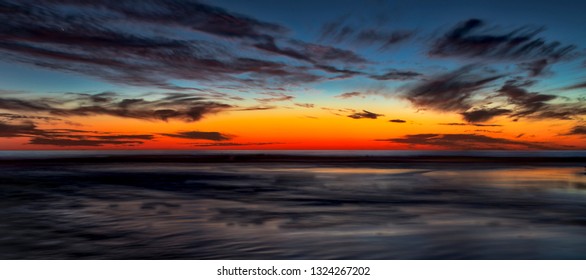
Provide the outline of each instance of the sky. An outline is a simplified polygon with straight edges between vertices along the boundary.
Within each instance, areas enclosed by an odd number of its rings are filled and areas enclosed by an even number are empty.
[[[285,150],[290,149],[385,150],[581,150],[586,148],[586,23],[585,1],[374,1],[304,1],[219,0],[213,1],[157,0],[132,1],[116,0],[48,0],[44,1],[0,0],[0,117],[0,150],[107,149],[222,149]]]

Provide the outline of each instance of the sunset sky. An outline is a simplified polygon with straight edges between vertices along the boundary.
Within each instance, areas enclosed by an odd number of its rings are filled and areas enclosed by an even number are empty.
[[[211,1],[163,0],[126,1],[120,0],[54,0],[50,1],[0,0],[0,149],[14,150],[45,149],[386,149],[516,149],[580,150],[586,148],[586,1],[256,1],[226,0]]]

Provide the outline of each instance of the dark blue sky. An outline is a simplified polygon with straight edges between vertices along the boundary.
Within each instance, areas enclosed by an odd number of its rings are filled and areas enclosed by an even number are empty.
[[[398,68],[432,72],[443,67],[448,69],[471,63],[479,62],[484,57],[434,57],[429,55],[430,44],[441,34],[447,32],[459,23],[473,18],[483,20],[486,30],[494,30],[493,35],[500,35],[525,26],[544,29],[535,37],[544,39],[549,42],[558,41],[563,44],[576,45],[576,50],[583,52],[586,45],[586,35],[581,26],[586,26],[586,19],[583,15],[586,4],[582,1],[359,1],[243,1],[220,0],[204,2],[212,6],[259,21],[276,24],[288,30],[278,35],[291,39],[337,47],[350,50],[377,64],[365,66],[376,72],[391,68]],[[0,69],[6,75],[0,85],[6,89],[49,90],[64,90],[62,81],[67,80],[67,90],[75,89],[96,90],[113,88],[107,83],[99,83],[94,75],[79,75],[63,74],[53,68],[37,67],[38,63],[25,63],[20,66],[14,65],[14,59],[4,58],[0,64]],[[411,32],[409,38],[380,50],[380,45],[373,41],[358,44],[349,37],[339,41],[324,35],[324,25],[337,24],[342,28],[352,28],[356,32],[367,29],[373,29],[382,32]],[[230,36],[208,36],[185,30],[173,30],[174,37],[201,38],[232,47],[231,52],[239,52],[254,57],[261,57],[275,53],[254,49],[241,49],[238,42],[230,42]],[[541,85],[548,89],[566,85],[579,77],[581,58],[568,65],[555,65],[563,74],[553,75],[548,85]],[[154,31],[158,23],[143,20],[131,23],[108,22],[113,27],[143,36]],[[75,5],[75,1],[46,1],[68,6],[79,14],[96,13],[96,9]],[[519,61],[493,61],[498,66],[515,64]],[[346,87],[348,83],[342,82],[320,86]],[[289,57],[277,55],[271,59],[282,60]],[[175,28],[171,25],[161,25],[159,29]],[[119,82],[115,87],[127,84]],[[5,1],[7,6],[12,1]]]

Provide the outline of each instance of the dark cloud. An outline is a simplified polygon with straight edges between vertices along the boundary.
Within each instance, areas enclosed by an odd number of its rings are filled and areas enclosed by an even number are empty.
[[[52,107],[43,99],[28,100],[13,98],[4,98],[0,97],[0,109],[15,111],[20,112],[46,112],[51,111]]]
[[[259,110],[261,111],[266,110],[270,110],[278,108],[274,106],[254,106],[252,107],[236,108],[232,110],[239,111],[255,111]]]
[[[512,118],[528,117],[538,119],[561,119],[565,120],[576,119],[586,114],[586,102],[579,100],[575,102],[554,102],[559,96],[532,92],[526,89],[536,83],[534,81],[508,80],[497,90],[497,94],[479,99],[480,91],[491,85],[503,76],[480,71],[478,65],[469,65],[449,73],[417,83],[408,88],[403,96],[419,109],[429,109],[442,112],[458,112],[466,121],[474,123],[488,121],[498,116],[508,116]],[[493,104],[495,101],[501,103],[491,108],[484,105],[474,107],[480,103]]]
[[[540,76],[549,72],[548,69],[551,62],[546,59],[540,59],[535,61],[524,63],[519,64],[519,67],[524,70],[528,71],[529,75],[529,77],[535,77]]]
[[[256,47],[262,50],[300,60],[316,64],[327,62],[358,63],[367,63],[368,61],[352,51],[340,49],[335,47],[309,43],[297,40],[288,40],[287,43],[288,47],[279,47],[272,39],[265,42],[255,44]]]
[[[271,96],[272,97],[262,98],[256,98],[254,99],[262,103],[267,103],[285,101],[290,101],[294,99],[295,97],[293,96],[284,94],[279,92],[275,93],[271,92],[272,93],[263,93],[263,94]]]
[[[488,124],[470,123],[439,123],[439,125],[457,126],[469,126],[486,127],[499,127],[503,125],[493,124]]]
[[[347,116],[348,113],[352,113],[353,114],[357,112],[356,110],[348,108],[340,109],[325,107],[321,107],[320,109],[327,111],[335,115],[340,116]]]
[[[466,126],[471,124],[465,123],[439,123],[439,125],[455,126]]]
[[[508,109],[494,108],[491,108],[487,109],[478,109],[465,112],[461,113],[461,114],[466,121],[473,123],[480,122],[484,122],[488,121],[497,116],[506,115],[510,114],[512,111]]]
[[[499,94],[507,99],[508,104],[515,106],[514,111],[510,117],[527,117],[539,119],[547,119],[545,118],[568,120],[577,119],[581,116],[586,115],[586,103],[581,100],[574,102],[567,102],[563,103],[559,102],[549,102],[559,99],[557,95],[544,94],[537,92],[531,92],[525,88],[531,86],[533,82],[522,82],[515,80],[509,80],[498,90]]]
[[[576,84],[563,88],[567,90],[578,89],[586,88],[586,82],[583,82],[581,83]]]
[[[108,145],[124,145],[131,146],[140,145],[149,140],[153,140],[155,136],[151,134],[115,134],[111,133],[73,129],[39,129],[33,122],[19,123],[10,123],[0,122],[0,137],[26,137],[30,138],[28,143],[37,145],[68,146],[92,146],[94,147]],[[175,133],[163,133],[159,135],[177,138],[192,139],[198,139],[216,141],[224,141],[232,139],[232,136],[216,132],[192,131],[182,131]]]
[[[177,138],[192,139],[196,139],[216,141],[224,141],[232,139],[232,136],[227,135],[217,132],[190,131],[181,131],[183,132],[171,133],[164,133],[160,135]]]
[[[526,26],[510,30],[503,30],[494,26],[488,26],[484,21],[477,19],[471,19],[459,24],[434,43],[429,53],[431,56],[446,57],[460,57],[477,58],[497,60],[503,60],[532,61],[544,59],[548,59],[557,60],[565,57],[577,48],[572,45],[564,45],[558,42],[549,42],[542,38],[537,37],[544,29],[540,27],[532,27]]]
[[[353,65],[356,64],[361,65],[369,62],[364,58],[357,54],[349,50],[345,50],[330,46],[309,43],[297,40],[284,40],[279,44],[272,38],[255,43],[253,46],[258,49],[273,54],[283,56],[312,64],[313,68],[327,73],[341,75],[335,78],[347,78],[363,74],[362,72],[350,69],[337,67],[331,64]]]
[[[65,146],[63,147],[76,146],[89,146],[94,147],[108,145],[116,145],[133,146],[140,145],[144,143],[143,141],[132,140],[116,139],[79,139],[57,138],[35,137],[29,141],[29,144],[40,145]]]
[[[284,143],[272,142],[250,142],[246,143],[228,142],[219,142],[215,143],[194,143],[193,146],[204,147],[216,147],[237,146],[250,146],[269,145],[282,144]]]
[[[294,105],[298,106],[299,107],[310,108],[314,108],[315,105],[311,103],[295,103]]]
[[[502,131],[497,131],[482,129],[475,129],[474,132],[489,133],[502,133]],[[466,131],[468,131],[467,129]]]
[[[82,40],[89,40],[82,36],[93,38],[103,36],[104,44],[86,44],[72,43],[66,46],[61,42],[51,41],[51,38],[58,37],[59,30],[53,31],[58,34],[40,40],[28,41],[22,38],[13,38],[14,42],[7,41],[0,43],[0,52],[5,52],[4,59],[21,62],[52,69],[84,74],[119,83],[142,86],[170,87],[166,80],[173,79],[198,80],[213,80],[242,81],[234,76],[245,74],[253,74],[262,79],[276,79],[284,81],[317,81],[318,77],[298,68],[281,63],[241,57],[235,57],[222,51],[220,47],[212,43],[200,41],[179,41],[172,43],[154,41],[141,43],[145,45],[125,48],[119,45],[133,44],[133,38],[122,37],[118,38],[110,34],[93,34],[99,31],[77,29],[70,31]],[[39,45],[55,45],[51,50]],[[68,49],[75,49],[74,53]],[[111,42],[108,46],[105,42]]]
[[[500,127],[503,125],[495,124],[472,124],[470,125],[481,127]]]
[[[86,1],[64,0],[57,0],[53,2],[74,5],[80,7],[86,6],[118,13],[124,16],[124,18],[143,23],[153,23],[181,27],[198,31],[222,37],[251,38],[253,39],[265,37],[268,34],[285,34],[288,30],[282,26],[272,23],[265,22],[242,15],[232,13],[224,9],[202,3],[198,1],[184,0],[146,0],[139,3],[111,0]]]
[[[346,99],[354,97],[364,97],[364,94],[360,92],[348,92],[335,96],[337,98]]]
[[[393,143],[413,145],[431,146],[434,147],[450,149],[463,149],[467,150],[482,149],[501,149],[505,148],[512,149],[524,148],[533,149],[555,149],[555,147],[539,143],[524,142],[502,138],[495,138],[484,135],[472,134],[416,134],[412,135],[407,135],[401,138],[381,139],[376,141],[385,141]]]
[[[546,102],[551,101],[557,97],[554,95],[548,95],[542,94],[535,92],[530,92],[523,88],[528,83],[519,83],[514,80],[508,80],[498,91],[499,93],[507,98],[509,103],[518,106],[514,116],[525,116],[533,114],[537,112],[547,106]]]
[[[586,135],[586,126],[582,125],[578,125],[574,127],[567,133],[564,135]]]
[[[377,80],[397,80],[401,81],[405,80],[409,80],[422,76],[422,74],[417,72],[409,71],[408,71],[391,70],[381,75],[371,75],[370,77]]]
[[[134,139],[147,140],[151,140],[155,137],[152,135],[146,134],[142,134],[140,135],[107,135],[91,136],[94,138],[106,140],[110,140],[129,139]]]
[[[472,107],[472,100],[473,94],[489,85],[503,76],[499,75],[482,73],[475,73],[478,67],[475,65],[469,65],[446,74],[434,77],[416,84],[408,88],[404,96],[409,101],[416,107],[420,109],[429,109],[443,112],[466,111]]]
[[[148,134],[141,134],[137,135],[127,134],[115,134],[104,132],[78,130],[64,129],[47,129],[45,130],[37,130],[37,133],[29,140],[28,144],[61,146],[91,146],[118,145],[131,146],[142,145],[147,140],[153,140],[155,136]]]
[[[361,112],[357,112],[347,116],[354,119],[366,119],[364,118],[371,119],[376,119],[381,116],[385,116],[381,114],[377,114],[369,111],[364,110]]]
[[[387,31],[382,31],[378,29],[366,29],[360,31],[356,33],[355,38],[356,42],[366,45],[380,44],[379,50],[383,50],[387,49],[392,46],[405,41],[411,38],[414,34],[414,32],[409,30]]]
[[[49,122],[54,121],[62,121],[62,118],[44,116],[24,115],[20,114],[4,113],[0,113],[0,119],[11,121],[18,120],[30,120],[45,121]]]
[[[87,146],[122,145],[133,146],[143,144],[145,140],[151,140],[155,137],[149,134],[131,135],[104,133],[92,131],[77,130],[69,129],[39,129],[33,122],[25,123],[17,123],[15,124],[0,122],[0,138],[4,137],[8,138],[13,137],[25,137],[29,138],[28,144],[60,146]]]
[[[329,46],[304,42],[286,37],[288,29],[280,25],[259,20],[195,1],[165,0],[149,0],[136,3],[109,0],[83,1],[58,0],[41,2],[24,0],[16,2],[5,0],[0,0],[4,12],[0,12],[0,20],[4,23],[0,30],[0,52],[2,59],[58,70],[84,74],[119,83],[142,86],[155,86],[172,90],[190,89],[170,84],[169,80],[197,80],[206,82],[237,83],[253,86],[266,86],[272,84],[292,84],[318,81],[323,78],[310,70],[321,70],[351,76],[360,72],[346,68],[341,69],[331,63],[348,65],[368,63],[366,59],[351,51]],[[264,55],[259,59],[258,49],[275,55],[287,57],[309,63],[309,66],[291,65]],[[230,42],[206,37],[199,39],[178,39],[198,36],[184,36],[190,32],[202,33],[231,40]],[[142,28],[127,28],[138,23]]]
[[[393,120],[389,120],[389,122],[398,123],[406,123],[406,121],[401,119],[391,119]]]
[[[192,96],[188,95],[182,96],[168,96],[160,99],[150,100],[139,98],[134,99],[122,98],[113,93],[109,93],[108,98],[104,98],[104,94],[89,95],[91,94],[77,94],[72,93],[58,98],[38,98],[32,99],[0,98],[0,109],[18,112],[46,113],[59,116],[84,116],[107,115],[126,118],[130,118],[150,120],[161,120],[166,121],[172,119],[176,119],[189,122],[194,121],[198,121],[208,114],[213,114],[233,108],[231,105],[211,101],[207,101],[198,96]]]
[[[96,103],[111,102],[118,94],[114,92],[106,91],[108,92],[104,92],[96,94],[92,94],[74,93],[65,93],[67,94],[71,94],[75,96],[81,97],[83,96],[87,97],[90,101]]]
[[[573,102],[575,103],[550,104],[542,111],[536,114],[530,116],[531,118],[542,119],[548,119],[571,120],[579,120],[583,118],[586,114],[586,102]]]
[[[6,123],[0,122],[0,137],[25,137],[31,135],[33,135],[39,133],[39,131],[33,123],[13,124]]]
[[[415,31],[407,30],[384,30],[379,26],[375,28],[364,28],[358,29],[345,22],[345,18],[325,24],[322,28],[321,33],[321,40],[328,40],[337,43],[349,42],[349,43],[361,46],[378,46],[378,50],[386,50],[393,46],[408,40],[413,37]]]
[[[325,72],[333,74],[337,74],[340,75],[329,79],[332,79],[349,78],[358,75],[362,75],[363,73],[359,71],[347,69],[341,69],[333,66],[320,64],[318,64],[314,66],[316,67],[316,68]]]

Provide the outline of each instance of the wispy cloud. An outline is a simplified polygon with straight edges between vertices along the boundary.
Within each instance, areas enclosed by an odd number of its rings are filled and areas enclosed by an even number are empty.
[[[294,105],[299,107],[308,108],[314,108],[315,106],[315,104],[309,103],[295,103]]]
[[[487,127],[499,127],[503,125],[495,124],[489,124],[471,123],[439,123],[439,125],[456,126],[468,126]]]
[[[540,59],[533,61],[524,63],[520,63],[519,66],[522,69],[528,72],[529,77],[535,77],[550,73],[549,69],[550,64],[552,63],[551,59],[543,58],[544,59]]]
[[[254,98],[259,102],[264,103],[268,103],[284,101],[290,101],[294,99],[295,97],[291,95],[289,95],[279,92],[271,92],[267,93],[262,93],[271,97],[261,98]]]
[[[575,125],[570,131],[563,135],[577,135],[586,136],[586,126],[584,125]]]
[[[72,116],[84,116],[107,115],[125,118],[129,118],[149,120],[161,120],[166,121],[172,119],[177,119],[189,122],[194,121],[198,121],[208,114],[213,114],[233,108],[234,106],[213,101],[208,101],[198,96],[192,96],[188,95],[182,96],[170,95],[160,99],[148,100],[141,98],[125,98],[114,93],[89,95],[91,94],[72,94],[51,98],[31,98],[27,99],[9,98],[0,98],[0,109],[16,112],[22,112],[47,113],[53,115],[65,117]]]
[[[397,81],[409,80],[417,78],[423,75],[423,74],[417,72],[411,71],[402,71],[396,70],[392,69],[394,70],[390,70],[385,73],[378,75],[371,75],[370,77],[376,80],[382,80],[380,81],[389,80],[399,80]]]
[[[224,141],[232,139],[232,136],[226,135],[219,132],[214,132],[194,131],[180,131],[182,132],[172,133],[164,133],[160,135],[170,137],[188,139],[196,139],[216,141]]]
[[[483,72],[478,65],[469,65],[442,75],[436,76],[408,87],[404,96],[408,100],[418,109],[429,109],[442,112],[461,112],[470,109],[473,105],[472,97],[478,91],[485,88],[497,80],[503,77],[502,75],[486,73]]]
[[[365,110],[361,111],[363,112],[357,112],[347,116],[350,118],[357,119],[376,119],[379,117],[384,116],[383,114],[379,114],[375,113]]]
[[[563,88],[567,90],[578,89],[586,88],[586,82],[581,82],[583,83],[579,83]]]
[[[222,83],[238,83],[253,86],[266,86],[272,84],[289,84],[314,82],[326,77],[310,70],[353,76],[357,71],[346,68],[369,62],[352,51],[331,46],[305,42],[288,37],[289,29],[283,26],[234,13],[218,7],[196,1],[164,0],[148,0],[130,4],[123,1],[100,0],[94,1],[76,1],[62,0],[42,2],[24,0],[18,2],[3,0],[0,19],[5,25],[0,31],[0,52],[4,60],[20,62],[56,70],[80,73],[118,83],[142,86],[153,86],[170,89],[182,89],[169,81],[175,79]],[[190,32],[197,34],[203,33],[212,36],[199,39],[181,39],[191,36],[180,36]],[[307,63],[303,65],[288,64],[276,57],[286,57]],[[232,40],[232,45],[212,37]],[[142,28],[130,29],[126,27],[138,24]],[[346,65],[345,69],[339,69],[338,64]]]
[[[194,146],[203,147],[223,147],[244,146],[260,146],[271,145],[282,144],[284,143],[272,142],[241,142],[243,143],[235,142],[214,142],[212,143],[195,143],[191,144]]]
[[[137,140],[117,139],[95,139],[89,138],[83,139],[61,138],[35,137],[30,140],[29,144],[41,145],[60,146],[65,147],[78,146],[95,147],[107,145],[116,145],[133,146],[140,145],[145,142]]]
[[[345,99],[356,97],[364,97],[365,95],[364,93],[358,92],[347,92],[336,96],[334,97],[338,98]]]
[[[143,144],[145,141],[152,140],[155,136],[148,134],[117,134],[92,131],[65,129],[40,129],[33,122],[17,123],[8,123],[0,122],[0,138],[27,137],[29,140],[28,144],[58,146],[90,146],[94,147],[108,145],[119,145],[134,146]]]
[[[495,26],[488,26],[483,20],[477,19],[470,19],[460,23],[440,38],[435,41],[429,52],[430,56],[449,57],[462,57],[514,61],[536,61],[544,59],[548,59],[555,60],[564,58],[577,48],[573,45],[564,45],[559,42],[547,40],[537,36],[545,29],[542,27],[523,26],[515,29],[508,30],[504,30]]]
[[[515,149],[523,148],[530,149],[555,149],[560,147],[539,143],[526,142],[501,138],[490,137],[485,135],[473,134],[412,134],[400,138],[380,139],[376,141],[383,141],[401,144],[407,144],[411,146],[430,146],[438,148],[471,150],[478,149],[504,149],[502,148]]]
[[[349,42],[348,43],[364,47],[365,46],[374,46],[381,50],[386,50],[398,44],[406,41],[412,38],[415,33],[413,30],[397,30],[385,29],[380,27],[357,27],[347,22],[345,18],[342,18],[328,23],[323,26],[321,32],[321,39],[339,43]]]
[[[461,113],[464,119],[465,120],[472,123],[483,122],[489,121],[495,117],[503,115],[509,115],[512,111],[508,109],[496,108],[486,108],[484,109],[477,109]]]
[[[33,123],[11,124],[0,122],[0,137],[21,137],[25,136],[34,135],[40,132]]]
[[[566,102],[549,102],[559,100],[558,96],[554,95],[528,91],[526,87],[532,86],[533,82],[509,80],[498,90],[499,94],[507,99],[508,104],[515,106],[514,111],[510,116],[517,118],[524,117],[528,117],[536,119],[553,119],[570,120],[577,119],[586,114],[586,102],[581,100]]]

